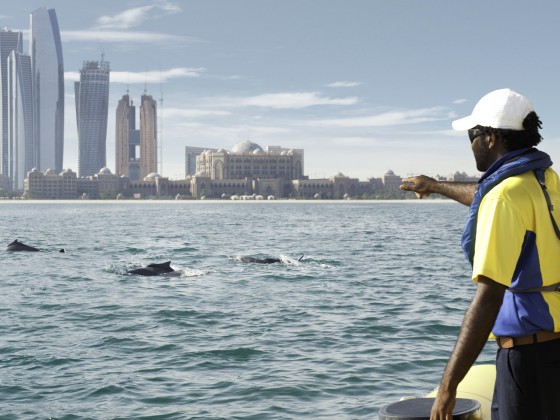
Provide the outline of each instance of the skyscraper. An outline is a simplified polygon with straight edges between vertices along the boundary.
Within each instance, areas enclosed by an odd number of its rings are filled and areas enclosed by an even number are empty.
[[[115,173],[118,175],[123,175],[133,180],[138,180],[140,176],[139,169],[139,153],[137,153],[137,148],[140,143],[140,138],[139,131],[136,127],[136,108],[127,92],[119,101],[116,112],[116,120],[115,124],[116,130],[115,134],[116,152],[116,169]]]
[[[34,120],[33,109],[33,100],[31,66],[31,59],[29,55],[25,55],[14,50],[8,57],[7,63],[8,73],[8,144],[8,174],[13,182],[13,187],[17,190],[23,190],[25,176],[35,165],[34,157],[33,124]]]
[[[149,95],[145,94],[141,96],[140,117],[140,178],[143,179],[151,173],[157,172],[157,102]]]
[[[40,170],[44,171],[50,168],[58,172],[62,172],[63,162],[64,124],[64,71],[62,47],[57,17],[54,9],[39,8],[30,14],[30,49],[33,91],[34,113],[34,149],[36,166]]]
[[[156,101],[149,95],[141,95],[140,118],[140,129],[135,129],[136,115],[136,108],[127,92],[119,101],[116,112],[116,130],[115,134],[116,150],[116,174],[126,176],[133,180],[143,179],[148,175],[157,171],[157,112]]]
[[[1,117],[0,146],[0,175],[9,176],[8,171],[8,153],[9,148],[8,131],[8,76],[7,61],[12,51],[22,52],[22,45],[23,41],[22,32],[13,32],[6,27],[0,29],[0,81],[1,87],[0,91],[1,95],[0,111]]]
[[[99,61],[85,61],[80,72],[80,81],[75,83],[75,97],[78,135],[78,176],[91,176],[98,173],[106,164],[106,145],[110,70],[109,63],[103,60]]]
[[[196,173],[196,158],[203,152],[207,150],[213,151],[217,151],[218,149],[207,148],[190,146],[185,146],[185,177],[197,174]]]

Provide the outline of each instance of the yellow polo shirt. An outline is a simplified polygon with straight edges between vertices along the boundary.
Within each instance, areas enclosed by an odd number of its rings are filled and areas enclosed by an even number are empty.
[[[544,286],[560,282],[560,241],[554,231],[545,197],[534,173],[531,171],[520,175],[507,178],[487,193],[481,202],[478,214],[472,279],[476,281],[482,275],[513,289],[526,289]],[[525,336],[541,331],[560,331],[560,293],[552,292],[539,292],[517,293],[506,291],[503,302],[492,332],[496,336]],[[545,181],[549,195],[554,206],[557,224],[560,220],[560,179],[554,170],[548,169],[545,174]]]

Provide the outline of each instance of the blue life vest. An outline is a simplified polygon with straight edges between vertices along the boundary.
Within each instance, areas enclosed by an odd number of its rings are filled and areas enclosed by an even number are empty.
[[[544,172],[548,168],[553,165],[549,155],[535,148],[524,148],[508,153],[493,163],[490,167],[483,175],[478,182],[479,183],[470,207],[469,215],[463,233],[461,242],[463,251],[467,259],[472,267],[475,248],[475,243],[478,211],[482,200],[488,192],[506,178],[524,173],[530,171],[540,170]]]

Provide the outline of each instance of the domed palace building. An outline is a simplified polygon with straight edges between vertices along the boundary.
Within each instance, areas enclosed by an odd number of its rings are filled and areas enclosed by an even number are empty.
[[[208,149],[196,157],[196,167],[197,173],[191,178],[191,192],[193,196],[248,195],[255,194],[259,195],[283,197],[288,195],[293,189],[292,181],[307,179],[304,175],[304,149],[285,149],[275,146],[269,147],[265,150],[259,145],[250,141],[245,141],[234,146],[230,152],[223,149],[213,151]]]

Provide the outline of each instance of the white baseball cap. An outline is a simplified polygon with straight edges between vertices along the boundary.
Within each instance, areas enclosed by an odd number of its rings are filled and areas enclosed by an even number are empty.
[[[493,91],[482,97],[475,106],[471,115],[465,117],[452,122],[452,127],[456,130],[461,131],[468,130],[478,125],[482,126],[502,129],[523,130],[523,122],[526,116],[534,110],[532,103],[524,96],[508,88]]]

